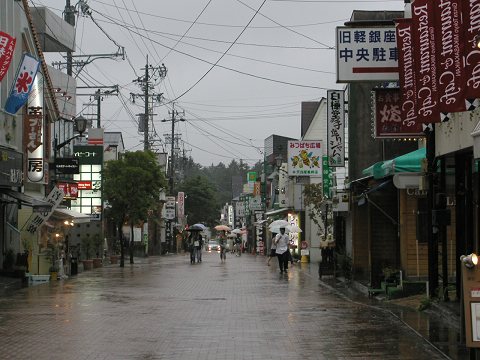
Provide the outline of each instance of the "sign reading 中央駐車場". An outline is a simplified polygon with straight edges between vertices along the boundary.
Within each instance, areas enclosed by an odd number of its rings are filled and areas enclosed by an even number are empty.
[[[337,80],[338,83],[346,82],[365,81],[381,81],[398,80],[398,54],[395,28],[391,26],[389,27],[376,27],[372,28],[356,27],[336,27],[336,46]]]
[[[321,140],[301,141],[292,141],[288,141],[288,176],[297,176],[322,177],[322,164],[323,148]]]
[[[345,92],[340,90],[327,90],[327,151],[329,159],[329,165],[335,167],[343,167],[345,164],[345,146],[344,142],[345,138]]]

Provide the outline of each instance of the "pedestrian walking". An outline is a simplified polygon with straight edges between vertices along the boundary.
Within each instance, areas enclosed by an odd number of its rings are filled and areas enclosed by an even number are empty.
[[[202,249],[204,242],[202,237],[201,234],[198,234],[198,243],[196,246],[196,252],[197,260],[198,262],[202,262]]]
[[[289,236],[285,234],[285,229],[286,228],[282,227],[279,234],[275,237],[276,249],[276,254],[278,259],[280,271],[282,273],[288,271],[288,264],[289,260],[288,255]]]
[[[272,241],[271,242],[270,253],[268,257],[267,264],[267,266],[270,266],[270,262],[273,257],[276,257],[276,245],[275,241],[277,233],[273,233]]]
[[[221,262],[227,261],[226,260],[226,241],[227,243],[226,235],[225,231],[222,231],[219,238],[220,250],[220,254]]]
[[[190,254],[190,262],[191,264],[195,264],[195,252],[194,241],[193,237],[194,237],[193,233],[190,233],[190,234],[187,241],[187,247]]]

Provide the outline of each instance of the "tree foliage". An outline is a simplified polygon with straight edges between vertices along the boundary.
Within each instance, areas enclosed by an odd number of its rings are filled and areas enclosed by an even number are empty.
[[[188,215],[188,224],[203,223],[209,226],[215,225],[220,213],[220,204],[217,199],[215,188],[207,178],[202,176],[196,176],[186,180],[181,186],[179,190],[184,191],[187,197],[185,201],[185,214]]]
[[[324,199],[323,192],[323,186],[320,182],[320,184],[309,184],[305,185],[303,192],[304,196],[304,202],[306,206],[310,207],[309,216],[312,220],[318,227],[319,229],[323,227],[322,220],[323,222],[322,215],[322,204]]]
[[[155,207],[158,203],[161,189],[166,187],[166,181],[153,153],[141,151],[135,152],[127,152],[121,159],[106,162],[103,174],[104,197],[108,202],[111,207],[110,214],[120,229],[124,222],[128,220],[132,231],[132,236],[130,244],[130,263],[133,263],[133,226],[143,221],[147,220],[149,210]],[[121,265],[123,265],[123,241],[121,241],[121,248],[122,252]]]

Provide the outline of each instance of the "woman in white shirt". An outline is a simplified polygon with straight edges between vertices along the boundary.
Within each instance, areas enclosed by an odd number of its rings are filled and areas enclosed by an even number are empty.
[[[276,251],[277,256],[279,264],[280,272],[282,273],[288,271],[288,263],[289,259],[288,254],[289,236],[285,232],[285,228],[280,228],[280,233],[275,237]]]

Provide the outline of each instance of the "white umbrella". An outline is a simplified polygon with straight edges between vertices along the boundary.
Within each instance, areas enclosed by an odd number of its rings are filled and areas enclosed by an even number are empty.
[[[284,220],[274,220],[269,226],[269,228],[275,227],[276,228],[286,227],[285,228],[289,225],[288,221]]]
[[[207,228],[204,224],[198,223],[195,224],[191,226],[194,227],[198,227],[203,229],[204,230],[208,229]]]
[[[289,225],[288,227],[290,232],[294,233],[298,233],[302,232],[301,228],[296,225]]]
[[[237,228],[235,230],[234,228],[231,232],[231,233],[236,234],[241,234],[242,232],[242,230]]]

